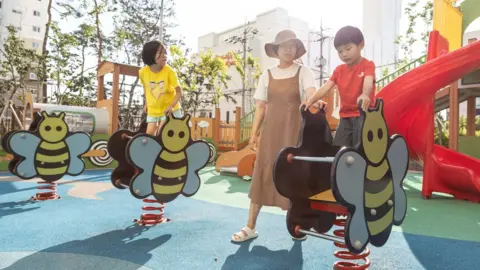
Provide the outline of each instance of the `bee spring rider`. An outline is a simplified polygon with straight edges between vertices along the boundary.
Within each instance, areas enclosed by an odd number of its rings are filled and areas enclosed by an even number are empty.
[[[393,225],[401,225],[406,214],[406,196],[402,186],[408,167],[408,149],[405,140],[399,135],[388,136],[388,131],[383,114],[383,100],[377,98],[376,107],[365,112],[361,111],[361,129],[359,142],[356,147],[336,147],[331,145],[332,138],[324,113],[320,112],[315,115],[302,109],[303,124],[302,139],[298,147],[286,147],[278,154],[274,167],[274,182],[279,193],[291,199],[291,206],[287,214],[286,222],[289,233],[296,238],[309,235],[332,241],[336,246],[347,250],[336,251],[333,255],[342,260],[364,260],[363,264],[343,261],[334,263],[334,269],[366,269],[370,266],[368,242],[377,247],[383,246],[389,238]],[[345,228],[336,229],[331,236],[326,234],[335,225]],[[314,228],[315,232],[309,229]]]
[[[127,136],[112,138],[112,144],[121,139],[128,141],[125,150],[125,159],[134,169],[134,174],[128,184],[120,183],[123,187],[128,188],[133,196],[146,202],[162,202],[162,208],[144,207],[143,210],[161,210],[161,215],[143,214],[140,220],[136,221],[139,225],[152,225],[167,221],[163,216],[163,204],[174,200],[181,194],[187,197],[193,196],[198,190],[200,186],[199,170],[207,165],[211,152],[208,144],[202,140],[193,141],[190,132],[189,121],[191,116],[187,114],[181,118],[177,118],[170,113],[166,122],[159,132],[159,136],[153,136],[146,134],[138,134],[132,137]],[[145,200],[151,194],[156,200]],[[112,176],[112,181],[116,181]]]
[[[55,181],[59,180],[66,174],[74,176],[80,175],[85,170],[85,164],[81,156],[88,151],[92,143],[90,136],[84,132],[70,132],[63,112],[58,115],[52,114],[42,111],[40,114],[36,113],[28,131],[12,131],[6,134],[2,140],[2,145],[7,153],[13,155],[13,159],[9,162],[9,171],[20,178],[26,180],[38,177],[42,179],[38,189],[48,189],[52,191],[37,193],[31,200],[44,200],[59,199],[60,197],[56,192],[56,185]]]
[[[145,134],[147,126],[146,119],[144,119],[136,132],[124,129],[116,131],[110,138],[107,145],[107,151],[111,154],[112,158],[118,162],[118,166],[112,171],[111,177],[111,181],[114,186],[119,189],[130,189],[131,180],[137,172],[137,170],[127,159],[126,151],[128,142],[135,136],[139,134]],[[164,217],[164,203],[153,199],[144,198],[142,202],[150,204],[142,207],[142,210],[147,211],[154,211],[157,213],[149,213],[141,214],[139,219],[133,219],[134,222],[140,225],[155,225],[161,223],[170,221],[169,219]],[[159,206],[152,206],[157,204]]]

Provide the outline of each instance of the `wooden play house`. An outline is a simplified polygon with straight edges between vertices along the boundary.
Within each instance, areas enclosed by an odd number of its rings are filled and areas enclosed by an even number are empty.
[[[97,97],[98,95],[97,108],[106,108],[110,113],[111,123],[109,133],[111,134],[119,128],[119,120],[118,118],[120,98],[120,76],[124,75],[133,77],[137,77],[141,67],[108,61],[104,61],[99,64],[97,71],[98,87]],[[192,117],[191,122],[192,125],[191,130],[192,138],[197,139],[203,138],[213,140],[219,152],[237,150],[240,145],[240,122],[241,108],[237,107],[236,112],[236,118],[234,123],[227,123],[219,120],[221,112],[219,108],[216,108],[214,118],[200,118]],[[105,99],[104,85],[105,77],[108,73],[113,75],[112,84],[112,99]]]

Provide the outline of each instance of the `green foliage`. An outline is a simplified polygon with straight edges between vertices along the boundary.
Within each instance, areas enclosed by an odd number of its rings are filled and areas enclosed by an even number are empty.
[[[86,24],[81,24],[78,29],[70,33],[63,33],[59,27],[57,22],[52,22],[50,26],[51,34],[49,38],[50,51],[47,60],[47,71],[51,80],[55,82],[56,90],[50,98],[58,104],[66,105],[87,106],[92,106],[91,100],[96,93],[95,80],[96,80],[95,67],[86,68],[87,49],[92,47],[96,43],[94,27]]]
[[[4,111],[7,109],[10,102],[20,89],[26,89],[25,79],[28,73],[32,72],[39,75],[41,68],[42,57],[38,55],[36,51],[26,48],[23,40],[18,37],[16,28],[11,25],[7,26],[8,36],[3,45],[3,49],[0,49],[0,77],[3,77],[0,81],[0,95],[3,97],[0,99],[1,111],[0,115],[4,115]],[[6,130],[2,117],[0,121],[2,124],[2,131]],[[7,98],[7,103],[4,102],[5,95]],[[22,99],[24,95],[20,95],[20,99]]]
[[[15,27],[11,25],[7,26],[8,33],[8,37],[3,45],[3,49],[0,49],[1,56],[0,71],[0,76],[6,79],[0,81],[0,88],[3,93],[7,92],[11,90],[15,90],[19,87],[24,87],[26,73],[32,72],[37,74],[40,68],[41,58],[35,50],[25,48],[25,42],[17,36],[17,31]]]
[[[138,66],[142,66],[141,52],[144,43],[154,39],[159,39],[159,25],[162,12],[160,6],[160,1],[154,0],[140,0],[136,1],[124,0],[114,0],[110,6],[110,10],[115,10],[114,21],[114,30],[112,36],[105,41],[110,50],[116,52],[110,56],[111,60]],[[135,93],[139,82],[138,78],[128,86],[125,82],[125,77],[122,77],[120,87],[120,97],[122,102],[120,105],[120,115],[122,126],[129,121],[134,116],[141,114],[143,110],[143,105],[138,99],[134,99]],[[175,10],[175,0],[165,0],[163,14],[163,41],[167,46],[177,44],[183,44],[182,39],[176,39],[168,30],[177,26],[174,22]],[[144,99],[143,90],[141,90],[143,103]],[[105,95],[112,95],[107,90]]]
[[[440,114],[436,114],[434,139],[435,143],[443,146],[448,147],[449,141],[449,121],[442,118]],[[466,136],[467,132],[467,121],[466,116],[459,116],[459,136]],[[480,118],[478,115],[475,120],[476,126],[475,136],[480,137]]]
[[[96,54],[100,62],[102,58],[103,45],[102,40],[105,38],[101,30],[101,26],[99,16],[107,11],[108,4],[108,0],[97,0],[89,1],[85,0],[75,1],[59,0],[52,9],[57,12],[62,21],[76,20],[80,20],[80,24],[77,29],[71,32],[64,32],[57,21],[51,21],[47,23],[48,31],[48,51],[46,51],[44,56],[45,62],[45,81],[49,81],[54,83],[55,89],[52,96],[48,97],[49,101],[64,105],[91,106],[93,105],[91,101],[96,96],[96,74],[95,70],[96,66],[86,67],[88,57]]]
[[[407,3],[403,14],[408,18],[408,26],[406,31],[401,35],[397,37],[396,43],[400,45],[400,49],[404,52],[404,61],[409,62],[420,55],[413,55],[413,48],[417,45],[423,47],[421,55],[426,54],[429,35],[432,28],[433,20],[433,0],[414,0]]]
[[[389,76],[389,68],[387,67],[383,70],[382,74],[382,78],[387,76],[388,74]]]
[[[128,55],[140,65],[139,61],[141,60],[140,54],[143,44],[153,39],[159,39],[159,25],[162,11],[159,5],[159,1],[153,0],[139,0],[135,1],[125,0],[115,0],[113,6],[117,12],[114,17],[115,35],[115,44],[119,45],[123,45],[123,48]],[[178,26],[174,23],[175,13],[175,0],[164,0],[164,15],[162,35],[163,41],[167,46],[174,45],[184,45],[182,39],[175,39],[171,33],[165,30]]]
[[[80,19],[83,21],[83,25],[88,27],[83,29],[82,34],[85,34],[92,39],[88,47],[94,48],[99,61],[104,60],[103,53],[103,40],[106,38],[101,30],[100,16],[105,13],[113,9],[109,9],[109,0],[79,0],[75,1],[61,0],[57,2],[59,9],[57,9],[62,20],[67,20],[71,18],[76,19]],[[91,31],[91,33],[87,32]]]
[[[256,83],[258,79],[261,75],[261,71],[259,62],[259,58],[252,57],[251,53],[247,54],[247,55],[245,63],[244,62],[243,60],[243,56],[241,54],[231,51],[233,52],[229,52],[233,55],[236,70],[239,74],[242,80],[244,80],[246,88],[249,89],[256,87]],[[248,74],[249,72],[252,79],[253,79],[254,83],[255,84],[251,85],[248,79],[245,75],[244,70],[244,65],[245,64],[246,70]]]
[[[223,59],[215,55],[210,51],[202,52],[197,57],[187,58],[188,51],[184,52],[180,47],[170,45],[169,49],[171,58],[169,65],[176,71],[184,93],[181,101],[182,109],[195,115],[198,110],[203,109],[208,106],[214,106],[218,104],[221,97],[223,97],[230,101],[237,102],[229,95],[224,93],[222,89],[227,89],[227,82],[231,79],[227,74],[228,70]]]

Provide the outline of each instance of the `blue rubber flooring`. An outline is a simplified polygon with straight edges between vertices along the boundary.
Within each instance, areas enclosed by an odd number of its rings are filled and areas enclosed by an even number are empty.
[[[23,182],[0,182],[0,269],[43,269],[47,270],[68,269],[332,269],[332,265],[337,259],[332,255],[337,248],[330,242],[314,238],[301,242],[293,241],[286,230],[284,216],[262,212],[258,222],[259,239],[242,244],[230,243],[230,236],[242,227],[247,217],[247,210],[181,197],[165,207],[165,215],[173,220],[155,227],[140,227],[133,225],[132,220],[142,213],[141,207],[144,203],[132,197],[127,190],[113,189],[97,194],[100,200],[85,199],[69,196],[67,192],[71,185],[59,185],[58,193],[64,197],[59,200],[31,203],[25,201],[37,192],[35,183]],[[384,248],[371,248],[372,269],[477,269],[480,243],[393,232]],[[81,176],[67,179],[74,181],[109,182],[109,175],[104,173],[89,172]]]

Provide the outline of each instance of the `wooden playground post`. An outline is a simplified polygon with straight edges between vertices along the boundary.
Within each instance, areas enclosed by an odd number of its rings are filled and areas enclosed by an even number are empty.
[[[240,124],[241,118],[241,114],[242,112],[241,107],[236,107],[235,124],[235,134],[234,139],[235,151],[237,151],[239,147],[240,142],[241,126],[241,122]]]
[[[97,71],[98,73],[97,80],[98,84],[97,93],[97,101],[99,101],[103,100],[104,94],[104,75],[100,75],[99,73],[101,72]]]
[[[221,122],[220,120],[221,116],[220,112],[220,108],[215,108],[215,115],[213,129],[213,138],[214,142],[218,145],[220,144],[221,134],[220,124]]]
[[[472,96],[468,98],[467,103],[467,136],[475,136],[476,126],[475,118],[476,116],[476,97],[474,96]]]
[[[119,80],[120,72],[120,68],[117,64],[116,66],[115,64],[113,73],[112,94],[112,101],[113,105],[112,110],[112,116],[111,127],[110,127],[112,135],[115,130],[117,130],[119,123],[118,119],[119,107],[119,95],[120,89]]]
[[[450,123],[449,128],[449,148],[455,151],[459,150],[458,149],[458,144],[459,122],[459,102],[458,98],[459,96],[457,83],[453,83],[450,87],[450,96],[449,103],[450,101],[449,107],[450,105],[449,118]]]
[[[112,107],[110,117],[110,122],[111,124],[109,132],[111,134],[117,130],[118,124],[119,102],[120,82],[120,75],[132,76],[133,77],[138,77],[138,73],[141,67],[136,66],[118,63],[107,61],[103,61],[98,65],[97,72],[98,89],[97,92],[97,102],[104,100],[104,76],[107,74],[113,73],[112,98]]]

